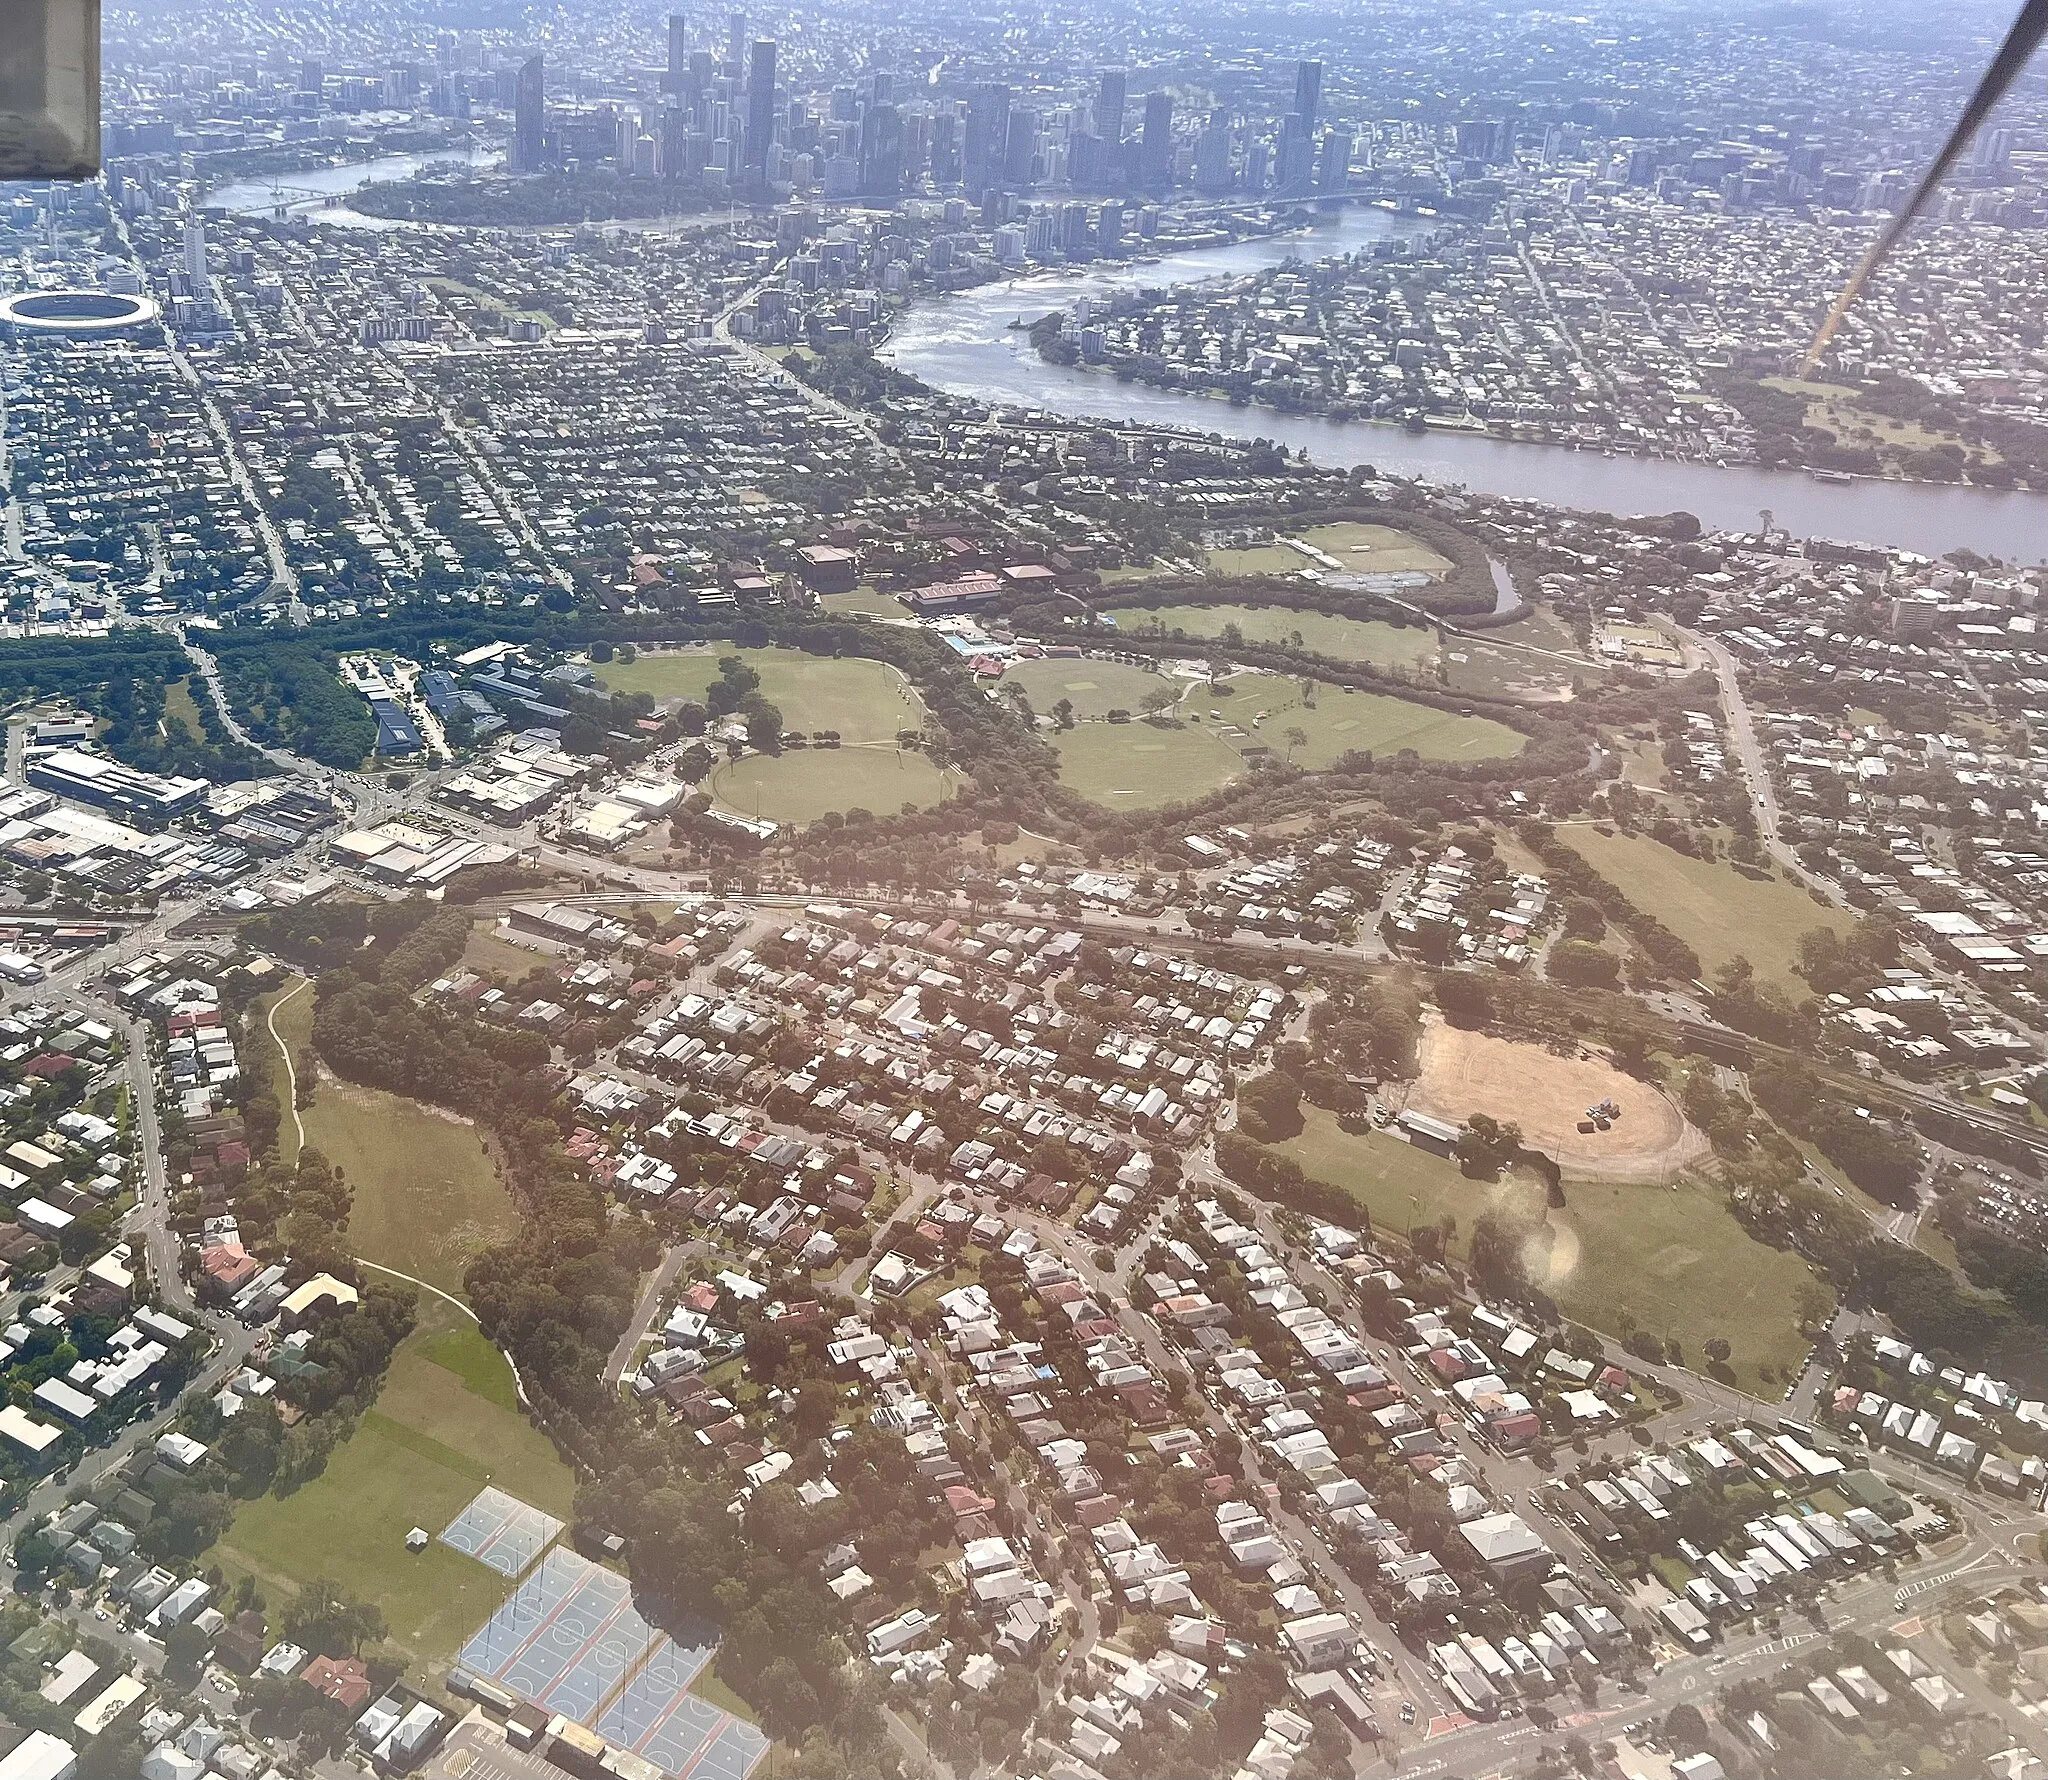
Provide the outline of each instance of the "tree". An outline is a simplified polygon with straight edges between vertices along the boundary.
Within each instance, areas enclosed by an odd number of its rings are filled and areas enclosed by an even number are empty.
[[[1146,690],[1139,702],[1146,715],[1159,716],[1179,702],[1180,692],[1173,684],[1167,683]]]
[[[1309,738],[1306,730],[1298,726],[1289,726],[1284,733],[1288,748],[1288,757],[1291,762],[1296,749],[1307,745]]]
[[[167,1662],[171,1668],[179,1671],[196,1672],[211,1647],[211,1637],[194,1623],[186,1622],[174,1626],[166,1633],[164,1644]]]
[[[1605,989],[1618,989],[1620,980],[1620,959],[1613,954],[1590,942],[1576,939],[1562,939],[1551,948],[1546,958],[1545,972],[1552,980],[1574,987]]]
[[[1304,1126],[1300,1111],[1301,1085],[1290,1075],[1275,1069],[1245,1085],[1238,1096],[1238,1121],[1245,1134],[1262,1143],[1278,1142],[1298,1134]]]
[[[308,1583],[285,1608],[283,1618],[285,1632],[292,1641],[317,1652],[357,1654],[365,1643],[381,1642],[388,1634],[383,1614],[376,1605],[356,1600],[337,1581],[320,1577]]]
[[[1565,938],[1595,942],[1605,937],[1607,925],[1605,916],[1598,903],[1590,897],[1574,895],[1567,898],[1565,903],[1563,933]]]

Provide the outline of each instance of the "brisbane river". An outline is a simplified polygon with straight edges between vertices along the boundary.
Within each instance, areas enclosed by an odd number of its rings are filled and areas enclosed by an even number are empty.
[[[1084,300],[1249,272],[1293,259],[1316,260],[1344,253],[1374,239],[1425,232],[1429,223],[1353,206],[1301,233],[1170,255],[1145,264],[1111,263],[916,300],[899,320],[884,356],[932,386],[991,405],[1012,405],[1075,418],[1181,427],[1241,439],[1266,438],[1326,465],[1372,464],[1382,471],[1508,497],[1625,515],[1690,511],[1711,529],[1755,530],[1761,510],[1795,535],[1895,546],[1937,557],[1960,546],[2022,564],[2048,560],[2048,495],[1873,479],[1824,484],[1801,472],[1613,454],[1436,430],[1416,436],[1395,425],[1341,421],[1159,388],[1042,360],[1015,321],[1030,322]]]

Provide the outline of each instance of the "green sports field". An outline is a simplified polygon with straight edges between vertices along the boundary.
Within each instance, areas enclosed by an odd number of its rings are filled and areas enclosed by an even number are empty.
[[[1217,728],[1238,748],[1263,745],[1280,757],[1308,767],[1327,766],[1349,751],[1368,751],[1384,757],[1411,748],[1424,759],[1455,761],[1501,758],[1519,753],[1526,741],[1520,733],[1497,722],[1381,694],[1356,692],[1324,684],[1309,689],[1292,677],[1267,674],[1239,674],[1228,680],[1228,696],[1212,697],[1204,683],[1180,703],[1178,715]],[[1306,739],[1298,744],[1288,739],[1288,730],[1299,729]]]
[[[923,727],[926,712],[914,689],[895,668],[873,659],[815,657],[796,650],[709,648],[639,655],[632,663],[603,663],[596,670],[602,683],[615,692],[647,691],[658,700],[677,698],[701,699],[710,683],[719,676],[719,659],[736,653],[760,674],[762,695],[782,712],[785,728],[812,733],[835,729],[847,743],[891,741],[901,729]]]
[[[509,1367],[466,1316],[423,1294],[418,1327],[397,1352],[377,1403],[317,1477],[287,1497],[266,1496],[242,1505],[228,1533],[204,1557],[232,1578],[251,1573],[277,1610],[301,1585],[326,1576],[382,1609],[390,1628],[390,1650],[419,1685],[438,1673],[509,1592],[512,1584],[484,1565],[434,1540],[417,1555],[404,1549],[406,1533],[417,1524],[435,1535],[488,1483],[565,1520],[575,1491],[573,1475],[517,1408]]]
[[[779,756],[752,755],[715,767],[707,785],[719,803],[738,814],[785,823],[808,824],[828,812],[863,808],[876,815],[894,815],[907,803],[923,809],[943,801],[955,788],[955,774],[937,768],[923,752],[879,744],[826,749],[789,750]]]
[[[1192,683],[1124,663],[1099,659],[1048,659],[1014,661],[1005,672],[1002,685],[1022,687],[1034,712],[1047,717],[1062,698],[1071,704],[1077,722],[1100,717],[1118,707],[1138,716],[1146,696],[1167,688],[1179,693]]]
[[[1126,607],[1109,611],[1120,631],[1136,635],[1152,630],[1198,638],[1219,638],[1227,625],[1235,625],[1245,641],[1287,644],[1299,637],[1299,646],[1334,660],[1414,668],[1435,662],[1437,646],[1433,630],[1424,626],[1401,626],[1308,610],[1234,605]]]

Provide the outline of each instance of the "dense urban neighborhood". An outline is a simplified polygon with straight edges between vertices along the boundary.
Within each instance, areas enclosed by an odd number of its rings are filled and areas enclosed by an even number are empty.
[[[2048,376],[2040,325],[2048,105],[2016,87],[1811,364],[1814,329],[1936,148],[2004,22],[1423,12],[1059,16],[163,0],[105,10],[100,174],[0,190],[0,1752],[0,1780],[742,1780],[765,1775],[1293,1780],[1390,1774],[1770,1780],[2048,1772]]]

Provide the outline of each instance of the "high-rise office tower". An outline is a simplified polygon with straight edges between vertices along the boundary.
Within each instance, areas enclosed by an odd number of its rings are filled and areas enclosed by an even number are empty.
[[[1320,61],[1304,60],[1298,63],[1293,110],[1301,116],[1306,125],[1312,133],[1318,118],[1323,71],[1323,65]]]
[[[544,94],[545,71],[543,57],[535,55],[522,64],[518,72],[514,110],[514,129],[512,147],[512,172],[524,174],[538,171],[542,162],[545,111]]]
[[[1103,139],[1093,133],[1076,130],[1068,136],[1066,172],[1069,182],[1076,191],[1095,191],[1105,189],[1108,183],[1108,157]]]
[[[989,187],[999,181],[1008,137],[1010,100],[1008,87],[992,83],[979,87],[969,100],[962,146],[962,179],[969,196],[978,200]]]
[[[1035,111],[1017,107],[1009,112],[1001,172],[1003,184],[1014,189],[1020,189],[1032,183],[1039,117]]]
[[[315,58],[301,61],[299,79],[299,92],[316,96],[322,91],[325,75],[324,64]]]
[[[746,71],[747,23],[745,12],[735,10],[730,15],[725,73],[735,80],[742,78]]]
[[[1315,142],[1312,129],[1299,112],[1290,112],[1282,121],[1277,147],[1277,187],[1283,196],[1297,196],[1306,192],[1312,184],[1315,164]]]
[[[1139,160],[1141,182],[1149,189],[1163,190],[1170,184],[1172,169],[1172,123],[1173,103],[1170,93],[1160,89],[1146,96]]]
[[[961,121],[956,107],[948,106],[933,115],[930,121],[929,144],[930,170],[933,183],[941,187],[960,182],[962,175]]]
[[[1110,145],[1112,162],[1115,158],[1114,146],[1122,141],[1123,119],[1127,97],[1127,71],[1119,68],[1103,70],[1100,75],[1098,93],[1094,109],[1094,134]]]
[[[685,91],[688,73],[688,56],[686,22],[683,14],[678,12],[668,15],[666,70],[663,82],[663,91],[672,95],[679,95]]]
[[[1325,133],[1321,145],[1316,174],[1316,187],[1319,192],[1332,193],[1344,191],[1349,184],[1349,168],[1354,139],[1349,131],[1333,128]]]
[[[862,121],[859,188],[861,196],[889,199],[899,195],[902,181],[903,125],[901,114],[893,104],[880,104],[870,107]]]
[[[1197,190],[1211,196],[1227,193],[1232,186],[1231,137],[1227,111],[1211,110],[1207,124],[1198,138],[1195,151],[1194,179]]]
[[[761,39],[752,44],[748,65],[746,118],[745,165],[751,183],[758,189],[766,188],[770,149],[774,135],[774,106],[777,45],[773,39]]]

